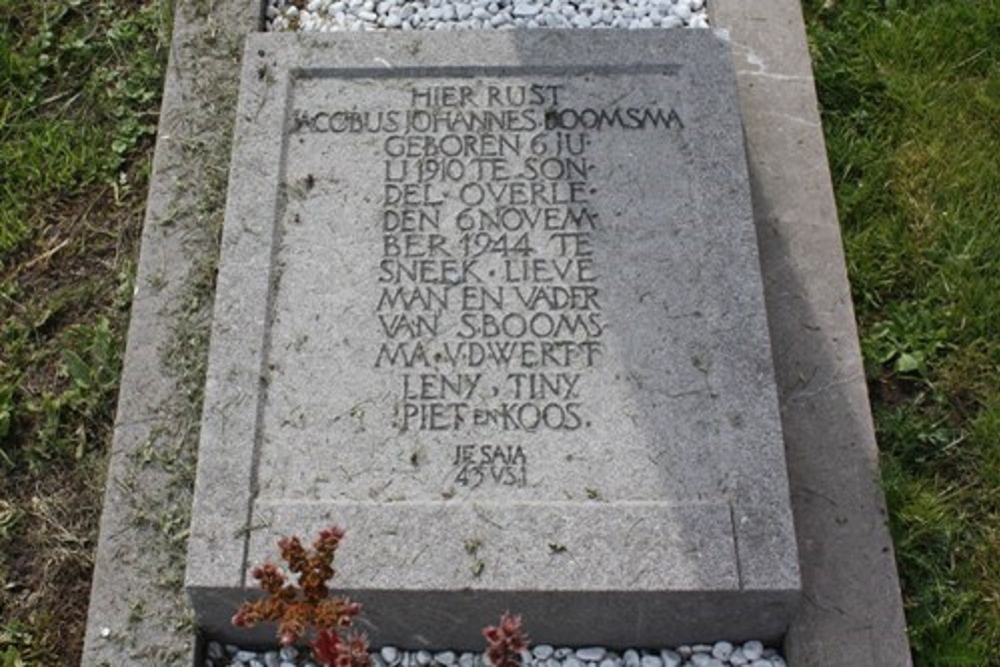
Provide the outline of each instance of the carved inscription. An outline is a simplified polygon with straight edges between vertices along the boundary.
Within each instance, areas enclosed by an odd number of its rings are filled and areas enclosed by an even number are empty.
[[[377,324],[373,367],[392,376],[397,388],[394,423],[400,432],[455,432],[467,436],[471,443],[455,446],[452,463],[456,483],[473,487],[486,483],[519,486],[526,484],[527,452],[523,446],[486,445],[494,433],[574,432],[589,427],[587,389],[603,356],[605,328],[601,274],[615,268],[598,265],[594,236],[601,228],[599,208],[601,156],[592,154],[597,132],[679,132],[685,127],[680,115],[670,106],[589,106],[576,103],[567,84],[534,82],[515,84],[476,81],[453,85],[406,84],[406,108],[355,110],[295,110],[293,132],[371,135],[378,141],[383,164],[377,225],[380,251],[373,273],[373,309]]]

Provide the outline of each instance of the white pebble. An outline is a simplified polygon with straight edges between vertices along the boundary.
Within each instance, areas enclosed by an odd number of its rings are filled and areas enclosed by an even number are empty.
[[[712,656],[721,660],[725,660],[729,659],[735,649],[731,643],[724,641],[719,641],[712,646]]]
[[[586,647],[577,649],[575,654],[578,659],[586,662],[597,661],[601,661],[607,655],[607,650],[603,647]]]
[[[438,653],[434,655],[434,659],[439,663],[447,667],[455,664],[456,656],[454,652],[450,651],[444,651]]]
[[[730,664],[736,667],[741,667],[748,664],[749,660],[744,656],[742,648],[736,648],[733,652],[729,659]]]
[[[513,15],[517,17],[534,17],[542,11],[541,7],[533,4],[523,3],[514,4],[513,11]]]
[[[756,660],[762,657],[764,649],[763,645],[760,641],[752,640],[743,644],[742,649],[743,655],[750,661]]]
[[[665,667],[677,667],[681,664],[682,660],[681,656],[675,651],[668,649],[661,651],[661,659],[663,660]]]
[[[544,17],[548,26],[552,28],[568,28],[573,27],[569,19],[560,14],[549,14]]]
[[[709,26],[708,21],[706,17],[702,15],[697,15],[692,17],[688,27],[695,29],[706,28],[710,27]]]
[[[659,655],[644,655],[641,659],[641,667],[663,667],[663,662]]]
[[[552,656],[554,649],[551,645],[544,644],[540,644],[532,647],[532,653],[535,658],[540,660],[544,660]]]

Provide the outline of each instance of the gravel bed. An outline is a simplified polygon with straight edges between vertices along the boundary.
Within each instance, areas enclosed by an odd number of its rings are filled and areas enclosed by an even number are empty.
[[[708,21],[705,0],[268,0],[266,8],[266,29],[270,31],[355,31],[389,29],[416,30],[509,29],[518,28],[598,28],[643,29],[684,27],[708,28]]]
[[[533,647],[523,655],[523,667],[787,667],[787,663],[774,648],[766,648],[760,641],[748,641],[742,644],[720,641],[713,644],[696,644],[655,651],[630,649],[620,653],[596,646],[576,649],[560,648],[542,644]],[[212,641],[208,645],[204,667],[318,667],[310,658],[312,652],[291,647],[261,652],[256,652]],[[409,652],[390,647],[385,647],[371,654],[373,667],[486,667],[482,654],[468,653],[419,651]]]

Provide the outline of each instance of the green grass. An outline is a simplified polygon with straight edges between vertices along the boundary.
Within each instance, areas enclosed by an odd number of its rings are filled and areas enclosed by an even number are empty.
[[[42,0],[34,3],[0,0],[0,223],[0,665],[78,665],[107,450],[113,419],[134,263],[165,59],[165,32],[159,0]]]
[[[917,665],[997,665],[1000,645],[1000,158],[1000,3],[971,1],[939,2],[814,2],[805,3],[816,77],[870,386],[914,659]]]
[[[60,0],[34,3],[0,0],[0,85],[5,92],[0,105],[0,161],[5,170],[0,193],[4,206],[0,210],[0,256],[29,239],[43,221],[48,210],[102,182],[115,187],[125,186],[123,167],[140,141],[155,132],[156,108],[162,67],[158,58],[141,57],[160,41],[160,5],[156,2]]]

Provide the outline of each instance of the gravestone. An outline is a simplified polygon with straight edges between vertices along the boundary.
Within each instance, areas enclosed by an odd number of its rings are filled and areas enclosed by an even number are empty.
[[[559,644],[658,645],[719,638],[779,638],[792,617],[801,588],[735,81],[726,40],[708,31],[539,31],[436,35],[252,35],[246,47],[213,327],[186,582],[202,627],[221,637],[246,637],[227,626],[234,609],[254,588],[247,569],[274,556],[279,535],[310,537],[334,522],[347,528],[334,585],[363,603],[372,642],[409,646],[480,648],[479,629],[507,609],[522,614],[533,638]]]

